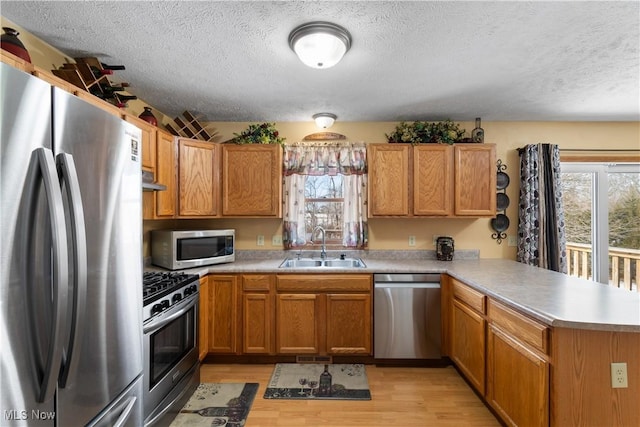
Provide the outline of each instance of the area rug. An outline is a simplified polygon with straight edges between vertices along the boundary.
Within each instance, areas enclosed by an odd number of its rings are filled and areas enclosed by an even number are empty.
[[[250,409],[258,389],[259,383],[204,383],[199,385],[195,392],[174,420],[170,427],[214,427],[218,426],[233,427],[240,427],[244,425]]]
[[[365,366],[361,364],[276,364],[264,395],[264,399],[322,399],[345,400],[371,400],[371,394],[369,389]]]

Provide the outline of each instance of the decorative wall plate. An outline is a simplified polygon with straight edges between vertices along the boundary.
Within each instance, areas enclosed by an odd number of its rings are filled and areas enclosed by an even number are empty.
[[[510,224],[509,218],[506,215],[502,214],[498,214],[496,217],[491,220],[491,225],[493,229],[499,233],[503,232],[507,230]]]
[[[510,200],[506,193],[497,193],[496,198],[497,206],[497,210],[500,211],[504,211],[509,206],[510,202]]]
[[[500,190],[504,189],[509,185],[510,181],[509,175],[504,172],[498,172],[497,175],[497,189]]]
[[[330,132],[318,132],[306,136],[302,139],[305,141],[317,141],[338,140],[345,140],[346,136],[342,134]]]

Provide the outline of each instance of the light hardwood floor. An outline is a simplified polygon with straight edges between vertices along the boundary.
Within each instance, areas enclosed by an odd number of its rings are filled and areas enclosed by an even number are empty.
[[[212,364],[203,364],[201,368],[201,382],[258,382],[260,386],[245,426],[250,427],[281,426],[327,426],[338,427],[361,426],[365,427],[390,426],[415,427],[464,426],[501,426],[496,419],[469,387],[453,367],[432,368],[378,367],[366,364],[367,375],[372,396],[371,401],[344,401],[282,400],[262,399],[274,365]]]

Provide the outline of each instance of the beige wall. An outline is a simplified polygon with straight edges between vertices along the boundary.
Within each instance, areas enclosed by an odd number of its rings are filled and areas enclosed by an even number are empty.
[[[640,149],[640,122],[489,122],[483,121],[486,142],[497,144],[497,157],[507,165],[507,172],[512,180],[506,192],[512,202],[506,212],[512,223],[507,231],[509,235],[515,235],[517,227],[518,171],[519,167],[516,149],[527,144],[544,142],[557,144],[563,149]],[[515,258],[515,248],[508,246],[506,241],[499,245],[491,237],[490,219],[376,219],[370,221],[370,249],[433,249],[432,240],[433,235],[451,235],[455,238],[456,249],[480,249],[480,256],[484,258]],[[149,255],[148,240],[148,231],[157,228],[236,228],[238,240],[237,245],[239,249],[270,249],[279,248],[271,245],[271,237],[282,232],[281,220],[268,219],[264,220],[254,219],[220,220],[145,221],[145,255]],[[386,142],[385,133],[393,132],[396,122],[341,122],[340,117],[329,131],[343,134],[351,141],[362,141],[368,143]],[[52,69],[71,59],[27,32],[19,26],[1,17],[2,26],[10,26],[20,31],[20,38],[27,48],[34,64],[47,69]],[[289,143],[299,141],[306,135],[319,131],[309,116],[309,121],[275,123],[279,132]],[[207,124],[218,132],[217,141],[225,141],[244,130],[250,123],[226,122],[215,122]],[[136,115],[142,112],[145,103],[132,101],[127,111]],[[472,120],[458,123],[469,132],[474,126]],[[258,247],[255,242],[258,235],[265,235],[265,246]],[[409,235],[416,236],[416,246],[411,248],[407,245]],[[154,110],[160,121],[166,123],[171,119]],[[135,82],[131,82],[131,90],[135,95]]]

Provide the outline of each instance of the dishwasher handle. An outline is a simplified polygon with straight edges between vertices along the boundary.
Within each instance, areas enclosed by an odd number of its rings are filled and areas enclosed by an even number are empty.
[[[441,289],[441,284],[437,282],[378,282],[374,284],[374,288],[378,289],[387,288],[407,288],[414,289],[418,288],[423,289]]]

